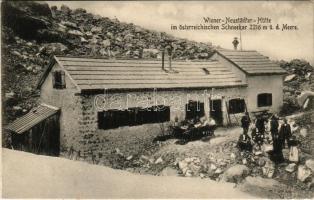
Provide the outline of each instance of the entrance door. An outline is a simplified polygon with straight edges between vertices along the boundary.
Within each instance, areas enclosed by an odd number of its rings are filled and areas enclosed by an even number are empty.
[[[209,100],[210,110],[210,116],[215,120],[217,125],[222,125],[223,121],[222,108],[222,101],[221,99],[217,99],[215,100]]]
[[[186,106],[186,119],[193,119],[197,117],[201,118],[202,117],[205,115],[204,108],[204,103],[197,101],[192,101],[190,100]]]

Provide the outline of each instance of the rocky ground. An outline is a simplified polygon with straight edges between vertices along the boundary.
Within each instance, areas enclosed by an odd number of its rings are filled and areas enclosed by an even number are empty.
[[[230,128],[219,128],[216,132],[214,137],[196,141],[192,141],[184,145],[176,144],[177,139],[170,139],[162,142],[152,143],[145,141],[149,145],[140,149],[145,149],[145,151],[130,150],[126,148],[121,149],[117,148],[103,158],[98,158],[94,164],[106,165],[114,168],[123,169],[133,173],[156,175],[157,176],[172,176],[191,177],[212,180],[219,182],[230,182],[235,183],[241,190],[266,198],[310,198],[314,197],[314,171],[313,167],[314,161],[314,132],[313,111],[310,114],[300,115],[289,117],[291,124],[296,124],[294,133],[297,137],[301,144],[299,148],[300,152],[300,161],[296,163],[289,162],[289,150],[284,148],[284,156],[286,160],[284,163],[277,165],[272,162],[264,149],[254,149],[252,153],[240,153],[236,146],[236,142],[242,130],[238,127]],[[103,162],[102,159],[114,161],[108,164]]]

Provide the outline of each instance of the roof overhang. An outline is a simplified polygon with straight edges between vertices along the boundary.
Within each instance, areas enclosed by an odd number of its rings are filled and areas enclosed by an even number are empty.
[[[46,119],[60,112],[60,108],[45,104],[42,104],[32,109],[25,115],[17,119],[6,127],[5,126],[5,130],[7,130],[17,134],[21,134],[29,130],[33,127],[35,126]]]

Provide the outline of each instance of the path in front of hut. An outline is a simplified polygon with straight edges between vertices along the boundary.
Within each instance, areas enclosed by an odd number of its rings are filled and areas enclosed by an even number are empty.
[[[214,181],[197,178],[169,177],[160,177],[148,175],[137,175],[121,170],[116,170],[106,167],[60,158],[36,155],[28,153],[10,150],[6,149],[2,149],[2,180],[2,197],[7,198],[76,198],[80,199],[85,198],[243,198],[247,198],[251,199],[256,197],[240,191],[230,183],[219,183]]]

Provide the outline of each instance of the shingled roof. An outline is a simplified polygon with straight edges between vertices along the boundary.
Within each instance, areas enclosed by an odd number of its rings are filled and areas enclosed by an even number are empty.
[[[175,72],[168,72],[162,69],[160,60],[116,60],[85,58],[62,57],[55,57],[54,59],[66,70],[78,87],[82,90],[107,89],[134,89],[157,88],[164,88],[168,89],[173,88],[201,88],[224,87],[244,86],[247,83],[242,82],[240,78],[230,70],[217,61],[195,61],[191,62],[183,61],[172,61],[172,67]],[[168,69],[168,62],[165,62],[165,69]]]
[[[253,50],[244,50],[246,51],[238,50],[233,50],[219,49],[221,50],[217,50],[217,53],[232,63],[237,67],[247,74],[252,75],[273,74],[284,74],[287,72],[283,69],[277,64],[271,61],[268,57],[264,56],[258,52]]]

